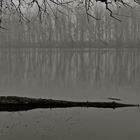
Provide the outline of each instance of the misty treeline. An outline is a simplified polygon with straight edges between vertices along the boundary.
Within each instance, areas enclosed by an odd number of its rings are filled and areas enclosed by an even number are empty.
[[[101,46],[112,46],[113,44],[117,45],[118,43],[133,44],[138,44],[140,40],[140,19],[139,17],[140,13],[138,7],[132,8],[128,5],[123,4],[123,8],[119,8],[119,7],[112,9],[114,17],[110,16],[110,11],[106,9],[104,4],[96,3],[94,5],[90,11],[88,16],[86,8],[78,7],[71,7],[69,6],[65,8],[60,8],[56,9],[56,7],[50,7],[46,13],[41,13],[43,9],[38,9],[41,11],[36,11],[35,6],[32,10],[27,8],[23,15],[24,8],[23,10],[20,9],[20,5],[14,3],[17,11],[18,12],[11,13],[7,14],[1,13],[1,26],[5,28],[0,30],[0,40],[1,46],[7,44],[16,44],[20,43],[26,45],[23,43],[42,43],[42,45],[47,46],[47,44],[52,43],[57,45],[58,42],[63,44],[68,43],[79,43],[80,46],[83,42],[89,44],[93,42],[98,44],[100,42]],[[61,5],[57,5],[58,7]],[[14,11],[11,9],[12,12]]]

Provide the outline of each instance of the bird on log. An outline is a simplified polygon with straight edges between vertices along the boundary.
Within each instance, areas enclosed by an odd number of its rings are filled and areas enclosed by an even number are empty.
[[[114,98],[110,97],[106,99],[117,101],[122,101],[122,100],[118,98]]]

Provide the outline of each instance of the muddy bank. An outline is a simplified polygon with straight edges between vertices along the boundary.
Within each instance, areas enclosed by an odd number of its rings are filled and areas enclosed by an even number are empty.
[[[56,100],[50,99],[32,98],[23,97],[11,96],[0,96],[0,111],[25,111],[33,109],[44,108],[62,108],[79,107],[87,107],[104,108],[112,108],[112,109],[124,107],[139,107],[139,105],[137,104],[128,104],[116,102],[115,101],[111,102],[76,102],[72,101]]]

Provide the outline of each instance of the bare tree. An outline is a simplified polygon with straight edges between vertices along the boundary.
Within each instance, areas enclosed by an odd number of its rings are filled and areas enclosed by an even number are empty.
[[[135,4],[140,5],[140,0],[131,0],[131,3],[130,0],[1,0],[0,3],[0,24],[1,24],[3,19],[3,15],[9,14],[9,15],[17,13],[18,16],[20,21],[22,20],[29,21],[27,14],[27,12],[30,8],[31,11],[36,11],[37,15],[41,21],[44,16],[47,15],[51,14],[57,18],[57,12],[64,13],[64,9],[68,9],[72,12],[74,7],[74,9],[84,8],[86,12],[88,18],[91,17],[97,20],[99,20],[98,18],[92,15],[90,11],[92,10],[97,2],[104,3],[106,10],[109,11],[110,16],[115,19],[120,21],[120,19],[116,18],[113,13],[113,8],[111,7],[118,7],[122,6],[127,7],[133,7],[134,5]]]
[[[95,42],[99,41],[112,42],[125,42],[126,40],[130,41],[139,42],[140,40],[140,24],[138,15],[140,14],[139,10],[134,7],[139,7],[140,3],[140,0],[123,0],[0,0],[0,41],[3,42],[16,42],[16,41],[33,43],[38,42],[65,42],[63,41],[70,42],[80,42],[80,41],[84,42],[88,41]],[[89,21],[94,20],[94,23]],[[117,21],[122,21],[121,24]],[[17,22],[18,19],[21,22]],[[5,29],[9,29],[6,32]],[[119,9],[123,6],[124,8]]]

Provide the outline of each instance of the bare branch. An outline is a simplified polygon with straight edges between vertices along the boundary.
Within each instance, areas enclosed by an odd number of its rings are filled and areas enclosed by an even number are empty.
[[[93,16],[87,12],[87,17],[90,17],[96,20],[102,20]],[[89,20],[88,19],[88,21],[89,21]]]
[[[99,18],[95,17],[91,14],[90,14],[93,9],[94,9],[96,1],[97,2],[104,3],[105,5],[106,10],[109,11],[111,17],[119,21],[121,21],[121,20],[115,17],[112,9],[113,5],[116,5],[116,7],[120,6],[127,7],[125,8],[129,7],[132,8],[134,3],[140,5],[140,0],[133,0],[130,2],[131,1],[121,0],[41,0],[43,1],[35,0],[0,0],[0,25],[2,21],[2,15],[9,11],[10,14],[14,14],[16,13],[19,17],[20,20],[29,21],[29,20],[26,15],[26,9],[33,9],[35,4],[38,8],[37,10],[39,19],[42,20],[43,16],[41,16],[45,13],[48,14],[52,14],[56,19],[57,17],[54,11],[58,10],[58,11],[63,13],[63,9],[71,10],[72,12],[72,9],[76,9],[78,10],[84,8],[88,17],[92,17],[94,19],[99,20]]]
[[[113,12],[112,11],[108,6],[109,3],[105,2],[106,6],[106,9],[110,12],[110,16],[115,19],[121,22],[121,20],[120,20],[114,16],[113,17]]]

